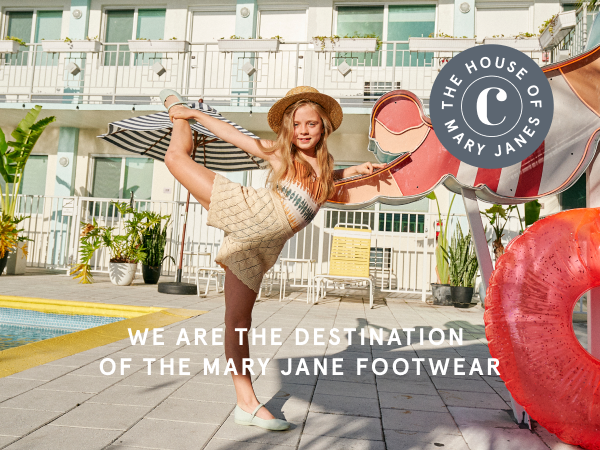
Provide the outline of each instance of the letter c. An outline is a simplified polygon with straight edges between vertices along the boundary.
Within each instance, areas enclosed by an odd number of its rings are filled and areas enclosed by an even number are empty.
[[[476,107],[479,120],[486,125],[495,126],[500,124],[506,119],[506,115],[499,123],[491,123],[488,118],[488,102],[487,100],[489,91],[494,89],[498,90],[496,97],[497,100],[502,102],[506,100],[507,96],[506,92],[502,89],[497,87],[491,87],[483,90],[479,95],[477,99],[477,103]]]

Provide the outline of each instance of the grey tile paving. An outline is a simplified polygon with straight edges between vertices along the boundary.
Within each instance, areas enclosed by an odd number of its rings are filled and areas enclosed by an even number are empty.
[[[96,403],[119,404],[123,405],[144,406],[154,406],[169,396],[174,391],[171,389],[164,389],[153,387],[141,387],[121,385],[116,385],[93,397],[90,401]]]
[[[341,381],[334,381],[322,379],[319,379],[316,386],[315,395],[319,394],[323,394],[354,397],[365,398],[376,398],[377,394],[377,390],[376,386],[369,383],[353,383]]]
[[[126,446],[147,448],[175,450],[196,450],[204,445],[210,438],[217,427],[216,425],[198,423],[151,419],[145,418],[139,422],[133,427],[120,437],[116,443]]]
[[[349,439],[370,440],[383,440],[383,434],[381,420],[378,418],[351,416],[335,414],[323,414],[310,411],[308,415],[303,434],[309,434],[315,436],[325,436],[340,437]]]
[[[386,408],[410,410],[425,411],[447,412],[444,402],[439,395],[406,394],[397,393],[379,392],[379,399],[381,408]]]
[[[436,432],[446,434],[460,435],[460,432],[454,421],[452,416],[446,412],[440,412],[386,409],[381,410],[383,425],[384,429],[390,429],[406,431],[431,432]]]
[[[97,403],[84,403],[54,421],[53,425],[76,427],[95,428],[121,430],[126,430],[147,414],[151,407],[145,407],[126,405],[112,405]]]
[[[314,436],[304,433],[302,436],[298,449],[301,450],[386,450],[385,444],[381,441],[374,441],[354,439],[349,439],[338,437],[332,437]]]
[[[191,422],[219,425],[228,417],[235,406],[235,403],[220,403],[204,401],[198,401],[173,398],[168,398],[148,414],[147,418]]]
[[[315,393],[310,408],[310,412],[317,412],[337,414],[343,414],[355,416],[374,417],[380,417],[380,410],[377,398],[364,398],[333,395],[319,393]]]
[[[112,377],[82,376],[67,374],[43,385],[43,389],[47,390],[64,391],[90,393],[98,393],[119,381],[119,379]]]
[[[517,449],[544,450],[548,448],[538,436],[527,429],[515,428],[507,411],[489,410],[476,408],[448,407],[450,412],[458,425],[463,436],[471,450],[486,450],[492,448],[496,450],[512,450]]]
[[[470,450],[462,436],[445,434],[435,431],[424,433],[411,431],[393,430],[385,430],[385,438],[388,450],[432,450],[437,449],[464,450]]]
[[[121,432],[116,430],[106,430],[86,428],[58,427],[59,426],[49,425],[40,429],[7,447],[6,450],[54,450],[58,449],[65,450],[98,450],[102,449],[116,439]]]
[[[73,370],[73,368],[64,366],[58,366],[42,365],[14,374],[7,378],[15,378],[20,379],[39,380],[48,381],[59,377]]]
[[[66,411],[72,408],[90,398],[94,394],[88,393],[53,391],[36,388],[13,398],[0,403],[0,407],[40,410],[62,412]]]
[[[31,380],[6,377],[4,378],[0,378],[0,401],[16,396],[22,393],[31,390],[45,382],[41,380]]]
[[[445,448],[453,450],[563,450],[572,449],[538,426],[535,433],[519,429],[506,413],[509,394],[500,377],[488,376],[485,358],[489,357],[481,307],[464,310],[423,304],[419,295],[379,294],[375,309],[370,310],[363,290],[337,290],[314,306],[305,304],[303,291],[290,292],[290,299],[279,303],[276,290],[272,297],[258,300],[253,311],[253,328],[281,328],[281,345],[251,345],[251,357],[271,358],[266,373],[253,375],[255,393],[275,416],[292,422],[290,431],[275,432],[234,424],[232,412],[237,399],[230,375],[203,374],[204,359],[221,361],[221,374],[225,365],[224,345],[176,345],[182,326],[192,338],[196,327],[209,330],[223,327],[224,305],[222,293],[202,300],[194,296],[164,296],[137,280],[131,288],[113,287],[105,276],[99,275],[94,286],[80,286],[69,278],[29,273],[25,277],[3,277],[3,291],[28,296],[151,306],[184,307],[205,310],[209,313],[163,327],[164,346],[132,346],[128,339],[79,353],[0,380],[0,445],[12,449],[174,449],[203,448],[207,450],[336,449],[416,450]],[[148,375],[144,357],[161,358],[190,358],[190,376],[160,375],[160,361],[152,364],[153,375]],[[463,345],[419,343],[419,329],[426,337],[432,328],[463,330]],[[101,375],[98,364],[103,357],[133,359],[125,374]],[[339,345],[328,343],[328,333],[331,328],[364,328],[368,339],[361,346],[359,334],[354,333],[350,345],[345,332],[339,331]],[[289,356],[295,374],[300,358],[305,358],[310,374],[284,376],[280,370],[286,370]],[[429,358],[434,362],[450,358],[447,374],[433,376]],[[371,362],[378,357],[388,363],[388,372],[377,376],[372,373]],[[309,345],[296,346],[295,328],[306,328],[310,335]],[[410,369],[402,376],[393,373],[392,364],[400,358],[407,360]],[[314,358],[328,361],[328,375],[314,375]],[[343,358],[343,376],[331,375],[331,358]],[[324,328],[324,347],[312,343],[314,328]],[[464,358],[464,375],[454,374],[452,358]],[[369,329],[378,333],[382,327],[384,343],[369,343]],[[397,329],[401,344],[386,345],[391,328]],[[481,363],[485,375],[468,374],[476,357]],[[367,358],[367,367],[359,377],[356,372],[356,358]],[[408,332],[401,329],[414,328],[411,345],[407,345]],[[415,358],[424,358],[417,376]],[[383,368],[383,361],[378,361],[377,370]]]

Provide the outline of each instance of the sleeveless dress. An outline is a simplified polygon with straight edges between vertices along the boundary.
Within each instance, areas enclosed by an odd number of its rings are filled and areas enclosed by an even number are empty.
[[[249,288],[258,293],[264,275],[275,263],[286,242],[296,233],[306,226],[315,216],[322,204],[317,201],[320,192],[316,177],[307,177],[307,169],[295,161],[296,175],[293,180],[287,180],[282,183],[277,192],[267,188],[255,188],[242,186],[216,173],[207,218],[207,225],[222,229],[226,234],[215,260],[222,268],[228,268]]]

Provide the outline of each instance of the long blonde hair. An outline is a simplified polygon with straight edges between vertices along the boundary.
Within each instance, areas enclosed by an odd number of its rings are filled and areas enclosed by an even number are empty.
[[[314,169],[304,158],[301,151],[293,144],[294,130],[294,116],[296,111],[304,105],[308,105],[319,114],[323,125],[323,134],[315,148],[317,163],[321,170],[321,175],[317,182],[320,186],[317,191],[321,193],[316,200],[320,203],[324,202],[334,194],[335,188],[333,180],[333,173],[334,161],[327,148],[327,139],[333,130],[331,123],[324,109],[318,104],[306,99],[302,99],[289,106],[284,112],[280,129],[277,138],[272,147],[261,149],[267,153],[272,153],[280,150],[282,163],[279,169],[275,170],[271,166],[267,184],[270,188],[276,191],[281,182],[287,179],[293,179],[296,175],[296,169],[293,161],[298,161],[306,170],[306,174],[316,176]],[[258,144],[262,147],[259,140]]]

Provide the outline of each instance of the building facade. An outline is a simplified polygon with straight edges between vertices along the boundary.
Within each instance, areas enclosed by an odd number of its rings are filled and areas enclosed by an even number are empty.
[[[27,166],[21,194],[61,198],[73,196],[107,199],[130,199],[164,202],[184,200],[186,194],[161,162],[129,154],[97,138],[106,131],[108,122],[164,110],[158,98],[161,88],[177,89],[192,102],[201,99],[234,121],[263,138],[274,138],[265,118],[271,104],[296,85],[311,85],[339,100],[344,110],[344,123],[330,139],[329,149],[340,167],[376,159],[367,151],[369,118],[373,102],[386,91],[405,88],[419,95],[427,107],[430,89],[446,55],[408,52],[408,38],[434,34],[476,38],[480,42],[486,37],[536,33],[542,23],[556,13],[575,8],[575,4],[562,4],[558,0],[544,1],[407,0],[390,2],[313,0],[301,1],[185,1],[105,2],[101,0],[39,0],[30,3],[13,0],[3,0],[0,21],[3,36],[14,36],[29,44],[17,53],[3,55],[0,64],[0,127],[8,133],[35,103],[43,106],[42,115],[55,115],[58,121],[46,130]],[[378,37],[377,51],[345,53],[321,51],[329,36]],[[542,199],[542,216],[585,204],[585,179],[561,195]],[[220,51],[218,40],[229,37],[279,39],[279,51]],[[394,207],[375,205],[370,210],[390,212],[393,228],[412,227],[402,212],[419,213],[437,212],[435,202],[425,199],[409,205]],[[102,43],[92,51],[57,51],[55,41],[96,41]],[[227,173],[230,179],[254,186],[264,185],[265,173]],[[451,195],[442,187],[436,189],[442,210],[447,210]],[[152,41],[165,45],[156,52],[140,51],[138,47]],[[465,212],[458,198],[451,210],[459,214]],[[178,41],[186,41],[185,48],[168,47]],[[26,213],[42,213],[33,203]],[[530,54],[543,65],[544,54]],[[428,226],[417,216],[416,229]]]

